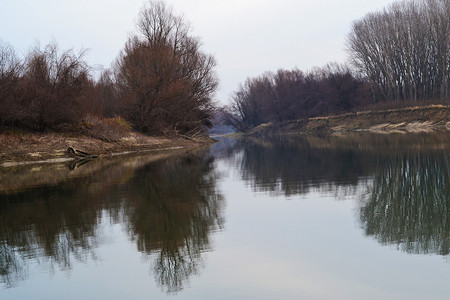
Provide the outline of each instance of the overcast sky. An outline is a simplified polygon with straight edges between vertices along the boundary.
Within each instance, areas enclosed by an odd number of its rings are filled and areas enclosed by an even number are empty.
[[[346,62],[345,39],[353,21],[362,17],[369,12],[381,9],[392,2],[392,0],[276,0],[168,0],[177,14],[183,14],[193,27],[193,34],[201,38],[204,51],[214,55],[218,63],[217,71],[220,81],[220,86],[216,98],[222,103],[227,103],[230,94],[248,77],[259,75],[266,71],[275,71],[280,68],[291,69],[295,67],[305,71],[315,66],[322,66],[329,62]],[[38,43],[44,45],[53,40],[59,43],[60,48],[89,49],[86,59],[91,66],[97,67],[101,66],[109,67],[122,48],[129,34],[135,31],[135,22],[139,11],[145,2],[144,0],[2,0],[0,12],[0,39],[10,44],[22,55],[31,47]]]

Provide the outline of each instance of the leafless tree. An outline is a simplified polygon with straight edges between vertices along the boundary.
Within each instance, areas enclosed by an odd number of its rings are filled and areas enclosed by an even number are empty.
[[[329,114],[347,112],[358,106],[367,99],[368,91],[366,82],[354,74],[348,67],[335,64],[330,64],[323,68],[317,68],[305,74],[300,70],[279,70],[275,73],[267,72],[260,76],[246,80],[231,97],[231,102],[225,110],[225,122],[240,131],[245,131],[260,124],[270,122],[279,122]]]
[[[171,8],[162,1],[150,1],[140,12],[137,24],[138,33],[130,37],[118,59],[115,68],[118,87],[124,100],[128,105],[128,117],[139,130],[146,132],[171,132],[192,133],[201,131],[203,126],[208,124],[211,117],[212,103],[212,97],[218,83],[214,70],[216,64],[213,57],[202,52],[199,39],[190,35],[190,27],[183,17],[176,16]]]
[[[347,47],[354,64],[372,83],[387,100],[422,99],[445,99],[449,97],[450,77],[450,5],[448,0],[413,0],[396,2],[381,11],[369,14],[354,23],[351,31],[347,38]]]
[[[21,80],[21,86],[22,90],[20,98],[23,109],[23,115],[18,116],[23,125],[39,130],[43,130],[57,126],[64,123],[74,123],[81,117],[80,106],[86,96],[85,91],[90,82],[89,77],[89,69],[83,58],[84,52],[77,55],[71,50],[60,52],[56,43],[51,43],[43,49],[36,47],[26,56],[24,76]]]
[[[108,118],[117,116],[121,114],[123,109],[123,105],[120,100],[117,85],[115,81],[114,75],[111,70],[107,69],[103,70],[100,76],[95,85],[96,96],[101,113],[100,115]]]
[[[0,125],[1,125],[10,121],[15,107],[14,102],[15,96],[19,91],[18,86],[19,81],[23,68],[23,64],[17,57],[12,47],[0,41]]]

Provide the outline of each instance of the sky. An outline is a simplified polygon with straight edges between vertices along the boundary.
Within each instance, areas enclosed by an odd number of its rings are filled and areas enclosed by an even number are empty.
[[[220,104],[228,103],[230,96],[246,78],[257,76],[267,71],[298,68],[306,72],[316,66],[323,66],[330,62],[345,63],[348,57],[345,50],[346,35],[350,32],[352,22],[363,17],[367,13],[382,9],[394,0],[276,0],[167,0],[177,15],[183,15],[192,27],[192,34],[201,38],[203,51],[213,55],[217,61],[216,71],[220,81],[220,85],[215,97]],[[78,52],[83,49],[88,50],[85,59],[95,70],[110,67],[131,34],[136,31],[135,25],[138,14],[146,0],[2,0],[0,12],[0,39],[14,47],[20,56],[24,56],[29,49],[37,45],[43,46],[52,41],[56,41],[62,50],[72,48]]]

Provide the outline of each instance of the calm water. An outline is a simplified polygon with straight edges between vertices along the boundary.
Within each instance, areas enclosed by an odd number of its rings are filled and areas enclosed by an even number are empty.
[[[225,139],[210,148],[157,160],[145,156],[95,161],[89,163],[45,166],[35,165],[0,169],[0,299],[157,299],[162,298],[197,299],[449,299],[450,289],[450,134],[358,135],[342,137],[291,137],[241,140]]]

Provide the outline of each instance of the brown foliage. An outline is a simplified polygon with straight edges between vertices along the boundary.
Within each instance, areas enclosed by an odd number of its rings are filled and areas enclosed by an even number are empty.
[[[94,98],[91,102],[96,103],[97,110],[90,112],[98,115],[102,115],[107,118],[111,118],[122,114],[124,106],[124,104],[118,93],[118,88],[111,70],[106,70],[101,73],[100,79],[96,82],[94,90]]]
[[[1,64],[5,66],[6,71],[0,75],[1,89],[1,97],[0,104],[3,108],[1,119],[3,125],[18,126],[40,131],[48,129],[54,129],[63,124],[75,124],[82,115],[80,109],[82,102],[86,102],[88,95],[88,88],[91,83],[88,72],[88,68],[82,58],[84,54],[76,55],[70,50],[60,53],[56,44],[49,44],[43,50],[37,47],[30,51],[23,63],[18,63],[12,52],[3,59]]]
[[[215,63],[214,59],[200,51],[200,43],[198,39],[189,36],[189,27],[183,19],[174,15],[171,9],[166,6],[164,2],[149,2],[148,6],[141,11],[137,25],[139,34],[130,38],[118,59],[116,66],[116,77],[120,95],[126,104],[126,116],[138,130],[145,132],[161,133],[170,132],[191,133],[202,131],[204,126],[209,124],[212,107],[212,95],[217,86],[217,80],[213,70]]]
[[[232,98],[232,104],[228,107],[225,118],[227,122],[238,130],[245,131],[260,124],[270,122],[278,122],[338,113],[349,111],[370,100],[369,91],[366,82],[352,74],[348,68],[334,64],[329,64],[325,68],[317,69],[305,75],[302,71],[295,69],[290,71],[280,70],[275,73],[266,73],[259,77],[248,79],[234,94]]]
[[[137,24],[138,33],[130,38],[118,58],[113,70],[103,71],[97,81],[91,79],[88,66],[83,59],[84,53],[75,54],[73,50],[59,51],[56,44],[49,44],[43,49],[36,47],[30,51],[22,61],[18,59],[10,46],[0,44],[0,126],[21,127],[37,131],[79,129],[80,122],[87,118],[114,118],[118,116],[124,117],[132,123],[134,128],[146,133],[172,133],[193,134],[205,132],[206,126],[210,126],[213,108],[212,97],[218,83],[214,70],[215,62],[213,57],[201,52],[199,39],[190,35],[190,28],[182,17],[175,16],[170,8],[163,2],[150,2],[141,10]],[[101,127],[97,131],[104,132],[107,121],[95,123]],[[112,132],[115,128],[114,124],[110,124]]]
[[[12,47],[8,45],[4,44],[0,42],[0,126],[6,123],[11,121],[14,110],[13,109],[16,95],[19,91],[19,81],[21,74],[23,65],[17,57]]]
[[[81,123],[81,127],[82,133],[94,138],[99,139],[106,142],[117,142],[126,136],[131,130],[131,126],[128,122],[123,119],[119,117],[113,118],[103,118],[97,117],[93,115],[88,115]]]

